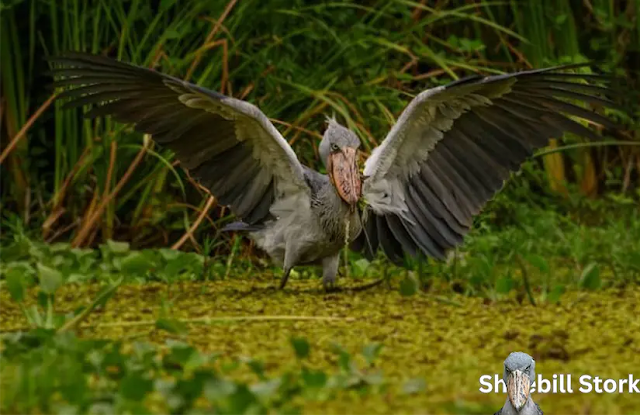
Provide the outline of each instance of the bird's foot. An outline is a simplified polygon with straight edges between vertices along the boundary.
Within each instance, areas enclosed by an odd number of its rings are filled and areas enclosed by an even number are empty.
[[[323,277],[322,281],[325,292],[335,292],[339,290],[339,288],[337,285],[336,277],[331,277],[323,276]]]
[[[333,293],[337,292],[341,290],[339,286],[336,284],[324,284],[324,289],[326,293]]]

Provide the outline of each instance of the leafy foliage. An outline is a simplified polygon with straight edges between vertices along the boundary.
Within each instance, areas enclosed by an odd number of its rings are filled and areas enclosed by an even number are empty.
[[[444,262],[408,260],[407,269],[392,267],[381,253],[372,263],[350,252],[344,272],[356,280],[383,277],[390,281],[398,281],[401,295],[411,296],[423,291],[444,294],[458,292],[498,299],[516,293],[556,302],[566,289],[593,289],[637,283],[640,277],[640,219],[636,207],[609,201],[591,201],[578,210],[564,202],[539,201],[517,202],[501,196],[492,202],[485,213],[479,217],[473,230],[466,238],[465,243]],[[162,248],[157,250],[131,250],[128,243],[109,241],[95,250],[72,248],[66,243],[47,245],[16,234],[12,243],[3,247],[0,262],[0,272],[7,282],[7,287],[16,301],[20,301],[28,287],[37,285],[44,296],[54,293],[59,284],[93,282],[112,283],[121,278],[127,282],[143,283],[157,281],[173,284],[182,281],[220,280],[227,278],[250,278],[256,273],[273,275],[277,279],[281,270],[255,259],[238,259],[231,265],[229,257],[217,256],[206,259],[201,255]],[[318,269],[301,267],[293,279],[318,278]],[[504,219],[502,213],[507,208],[512,216]],[[159,324],[171,325],[169,319]],[[532,285],[528,293],[525,283]]]
[[[227,364],[227,369],[216,364],[216,357],[202,353],[183,342],[169,341],[161,347],[141,342],[128,343],[81,339],[70,333],[56,333],[52,330],[38,329],[30,332],[7,335],[2,339],[3,352],[0,357],[2,394],[0,398],[0,407],[3,412],[27,413],[37,412],[50,413],[196,413],[209,412],[235,414],[264,413],[274,410],[285,413],[295,413],[301,409],[294,404],[297,396],[303,396],[307,399],[329,399],[339,390],[351,389],[366,394],[372,387],[382,385],[383,379],[379,374],[374,376],[360,369],[353,363],[349,354],[341,350],[341,366],[332,372],[308,368],[302,360],[297,367],[278,376],[266,377],[254,360],[245,363],[259,378],[253,382],[234,381]],[[306,352],[309,346],[304,339],[295,339],[294,344],[306,344]],[[368,365],[373,364],[373,356],[367,356]]]

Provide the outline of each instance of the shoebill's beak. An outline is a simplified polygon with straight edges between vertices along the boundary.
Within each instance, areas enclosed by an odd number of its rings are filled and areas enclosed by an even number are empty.
[[[361,181],[357,163],[357,151],[355,148],[345,147],[337,151],[333,152],[329,155],[328,166],[328,173],[332,183],[336,189],[340,197],[354,210],[361,196]]]
[[[531,382],[529,376],[520,370],[516,370],[509,373],[507,379],[507,391],[509,399],[514,408],[518,411],[524,406],[528,399],[530,394],[530,388]]]

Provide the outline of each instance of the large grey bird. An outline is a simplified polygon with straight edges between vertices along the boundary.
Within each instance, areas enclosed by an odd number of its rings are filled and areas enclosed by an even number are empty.
[[[357,159],[360,139],[351,131],[331,119],[318,149],[328,175],[322,174],[302,165],[291,147],[265,115],[256,106],[155,71],[99,56],[75,52],[53,58],[55,85],[68,88],[58,98],[71,98],[66,107],[94,104],[87,117],[110,115],[119,122],[134,124],[136,131],[150,134],[156,142],[173,150],[181,165],[242,221],[229,228],[244,231],[284,269],[280,287],[284,286],[294,265],[322,264],[324,286],[332,286],[337,276],[340,249],[347,244],[371,259],[380,248],[394,263],[403,263],[405,256],[422,255],[442,260],[449,249],[462,243],[474,216],[533,151],[566,132],[596,139],[598,134],[573,118],[613,127],[612,121],[575,103],[585,103],[606,107],[615,106],[606,96],[609,87],[595,86],[588,81],[608,82],[605,76],[567,72],[585,64],[563,66],[496,76],[475,76],[421,92],[410,102],[379,147],[375,148],[364,165],[364,176],[360,175]],[[367,204],[362,210],[357,203],[362,197]]]
[[[537,404],[531,398],[530,388],[535,381],[535,362],[533,358],[527,354],[522,352],[515,352],[510,354],[504,362],[504,370],[503,379],[507,387],[507,399],[503,407],[493,415],[543,415],[543,412]]]

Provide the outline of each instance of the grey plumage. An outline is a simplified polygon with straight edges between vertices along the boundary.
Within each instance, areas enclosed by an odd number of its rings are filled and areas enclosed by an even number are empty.
[[[337,267],[340,249],[345,245],[346,226],[349,222],[349,243],[357,237],[361,229],[360,219],[357,211],[351,212],[349,208],[336,193],[327,176],[305,167],[305,178],[310,188],[310,204],[308,209],[298,206],[284,214],[267,221],[263,230],[250,233],[257,246],[269,253],[274,262],[283,268],[285,276],[282,285],[286,283],[289,273],[294,266],[314,264],[323,266],[323,283],[328,286],[334,283],[337,275]],[[279,201],[271,208],[277,210]]]
[[[605,76],[562,72],[569,69],[581,69],[586,63],[489,77],[477,76],[421,92],[407,107],[382,143],[365,163],[363,193],[368,205],[366,215],[373,223],[364,225],[365,232],[353,244],[353,249],[374,251],[379,248],[389,257],[394,256],[398,245],[409,255],[420,252],[442,260],[448,250],[461,244],[472,223],[472,219],[501,188],[509,177],[533,151],[546,145],[550,138],[561,137],[566,131],[595,140],[596,133],[573,119],[582,119],[608,127],[616,126],[607,117],[579,106],[576,102],[585,102],[616,109],[615,103],[605,97],[614,93],[610,88],[586,84],[589,80],[609,84],[611,80]],[[376,238],[377,217],[395,217],[396,226],[392,228],[393,240],[382,244]],[[363,243],[365,238],[376,243],[369,248]]]
[[[507,179],[534,150],[546,144],[548,139],[569,132],[592,138],[598,135],[566,115],[610,126],[614,125],[605,117],[576,105],[576,100],[613,108],[614,104],[604,96],[611,90],[585,82],[590,81],[607,82],[606,77],[562,72],[585,65],[575,65],[487,77],[477,76],[421,92],[405,109],[385,139],[366,162],[362,182],[357,167],[358,136],[331,119],[318,150],[329,175],[320,174],[301,165],[290,146],[264,114],[253,105],[149,69],[138,67],[105,57],[81,53],[70,53],[51,59],[56,86],[67,88],[59,97],[67,100],[66,107],[94,106],[86,115],[92,117],[111,115],[116,121],[133,124],[136,130],[150,135],[160,144],[174,151],[181,165],[241,220],[227,229],[246,231],[284,270],[283,285],[294,266],[313,262],[323,266],[323,283],[332,285],[337,273],[339,250],[347,243],[371,259],[380,248],[394,263],[403,264],[405,255],[423,255],[443,259],[449,249],[461,244],[476,215]],[[356,204],[362,195],[367,205],[361,213]]]
[[[493,415],[543,415],[544,413],[539,406],[539,405],[531,400],[527,402],[520,412],[516,411],[510,403],[508,398],[504,406],[498,411]]]
[[[529,388],[535,381],[535,360],[527,354],[522,352],[512,352],[504,362],[504,368],[503,379],[511,395],[507,398],[503,407],[493,415],[543,415],[543,411],[540,408],[533,400],[529,392]],[[521,375],[522,379],[527,381],[528,385],[517,385],[518,382],[509,383]],[[522,406],[517,407],[511,402],[512,397],[517,400],[519,398]],[[526,396],[519,397],[524,393]]]

